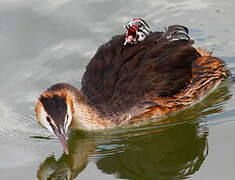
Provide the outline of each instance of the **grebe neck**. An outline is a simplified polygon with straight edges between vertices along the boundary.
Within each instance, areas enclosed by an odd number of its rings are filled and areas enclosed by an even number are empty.
[[[108,119],[104,116],[102,114],[92,103],[90,103],[88,99],[81,91],[77,90],[76,89],[75,97],[73,103],[73,117],[72,122],[70,126],[71,129],[76,129],[91,130],[95,130],[107,128],[112,127],[113,125],[109,119]]]

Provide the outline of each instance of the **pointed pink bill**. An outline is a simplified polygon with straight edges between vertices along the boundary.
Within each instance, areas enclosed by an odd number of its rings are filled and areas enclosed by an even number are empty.
[[[132,43],[130,42],[134,41],[134,37],[131,35],[127,35],[129,36],[125,37],[125,40],[124,45],[128,44],[126,43]]]
[[[68,156],[69,152],[68,146],[65,135],[62,131],[61,133],[56,127],[54,130],[55,135],[57,136],[59,140],[62,145],[64,151]]]

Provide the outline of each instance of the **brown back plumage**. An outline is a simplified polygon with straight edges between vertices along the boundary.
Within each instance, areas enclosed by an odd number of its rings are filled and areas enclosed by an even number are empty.
[[[191,46],[193,42],[187,35],[187,29],[182,26],[175,25],[168,27],[165,32],[155,32],[150,34],[144,41],[134,45],[123,46],[124,40],[124,35],[115,36],[111,40],[100,47],[97,52],[88,65],[82,80],[82,91],[88,98],[90,102],[102,111],[108,111],[113,112],[126,110],[134,105],[138,105],[147,96],[151,96],[168,97],[176,94],[186,87],[192,77],[192,63],[201,55]]]

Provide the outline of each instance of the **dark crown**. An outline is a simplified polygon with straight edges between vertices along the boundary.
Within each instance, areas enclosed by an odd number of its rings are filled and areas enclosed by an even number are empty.
[[[42,95],[39,99],[42,103],[45,110],[51,117],[55,122],[58,126],[61,125],[63,125],[64,121],[67,111],[66,97],[64,96],[55,95],[51,96],[44,96]]]

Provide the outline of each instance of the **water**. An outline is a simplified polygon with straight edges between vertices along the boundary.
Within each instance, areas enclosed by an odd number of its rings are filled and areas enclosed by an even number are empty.
[[[77,131],[70,133],[69,144],[71,151],[70,156],[62,155],[61,147],[56,138],[38,125],[34,118],[34,103],[41,92],[51,85],[58,82],[66,82],[80,88],[81,78],[86,66],[98,47],[113,35],[122,33],[124,24],[133,17],[143,17],[154,30],[161,30],[166,26],[172,24],[181,24],[189,27],[191,37],[196,40],[195,46],[214,50],[215,55],[225,60],[230,70],[235,73],[235,56],[234,15],[235,2],[231,0],[224,1],[214,0],[167,0],[157,1],[153,0],[143,1],[135,0],[131,1],[79,0],[34,0],[30,1],[16,0],[0,0],[0,80],[1,84],[0,97],[0,179],[22,179],[26,180],[41,179],[66,179],[65,177],[77,179],[184,179],[202,180],[206,179],[231,180],[235,177],[234,173],[235,127],[235,99],[233,95],[235,91],[235,85],[231,82],[226,82],[225,86],[217,90],[201,103],[185,111],[167,118],[161,123],[157,122],[141,128],[122,129],[115,131],[105,131],[101,133],[88,133]]]

